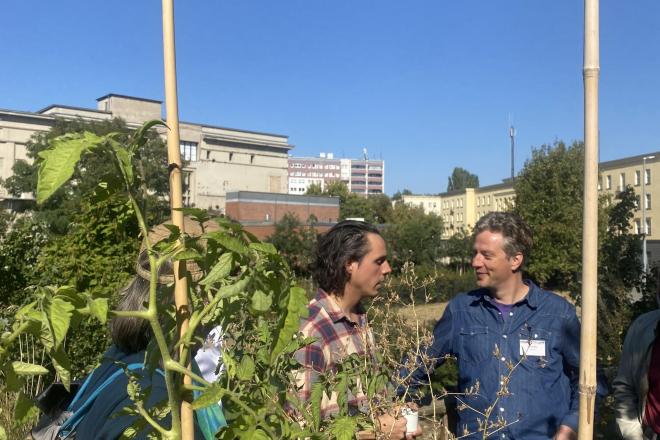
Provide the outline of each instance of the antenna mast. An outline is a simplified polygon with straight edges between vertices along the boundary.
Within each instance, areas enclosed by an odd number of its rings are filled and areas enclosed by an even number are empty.
[[[516,132],[514,126],[510,125],[509,129],[509,133],[511,146],[511,180],[515,180],[514,161],[515,139]]]

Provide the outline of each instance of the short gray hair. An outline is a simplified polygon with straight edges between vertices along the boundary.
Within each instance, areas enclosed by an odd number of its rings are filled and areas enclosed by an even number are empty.
[[[519,253],[523,255],[523,263],[519,268],[523,268],[528,259],[533,247],[533,234],[531,229],[517,213],[511,212],[491,212],[481,217],[475,225],[473,233],[474,239],[479,234],[486,231],[499,233],[503,235],[504,241],[503,248],[508,257],[512,257]]]

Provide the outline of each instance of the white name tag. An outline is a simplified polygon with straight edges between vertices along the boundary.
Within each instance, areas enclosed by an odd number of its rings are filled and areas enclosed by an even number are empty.
[[[546,351],[545,340],[520,340],[520,355],[535,356],[543,357],[546,356]]]

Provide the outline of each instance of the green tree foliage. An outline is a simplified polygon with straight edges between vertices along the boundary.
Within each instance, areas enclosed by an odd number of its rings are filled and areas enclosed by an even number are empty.
[[[533,230],[535,243],[533,253],[527,265],[527,271],[538,282],[550,288],[563,290],[570,289],[575,290],[581,268],[582,206],[583,188],[584,152],[582,142],[575,142],[569,146],[558,140],[553,146],[545,145],[532,151],[532,158],[526,162],[514,184],[516,195],[515,209]]]
[[[462,274],[469,270],[473,251],[472,246],[472,238],[470,232],[464,228],[461,228],[452,235],[449,239],[445,240],[443,248],[445,256],[448,257],[450,266],[452,266],[461,274]]]
[[[370,195],[366,197],[360,194],[351,193],[345,183],[340,181],[332,181],[327,183],[324,190],[321,190],[321,186],[317,184],[309,185],[306,195],[321,195],[338,197],[340,200],[340,219],[353,218],[362,218],[367,222],[377,224],[388,222],[392,213],[391,201],[387,195],[381,194]]]
[[[399,201],[403,200],[403,196],[406,195],[411,195],[413,194],[411,190],[403,188],[405,189],[398,191],[392,196],[392,201]]]
[[[443,226],[441,218],[434,214],[426,214],[421,207],[415,207],[402,204],[396,204],[392,211],[390,220],[383,230],[383,235],[387,243],[391,263],[395,270],[399,270],[407,260],[418,266],[434,266],[437,259],[442,256],[442,236]]]
[[[36,133],[26,145],[27,157],[32,161],[17,160],[13,167],[13,174],[3,184],[11,194],[17,196],[23,193],[36,193],[38,170],[43,160],[41,153],[51,147],[54,139],[68,133],[82,133],[86,131],[99,136],[115,133],[114,139],[118,142],[126,142],[133,133],[120,118],[106,121],[94,121],[58,119],[50,130],[44,133]],[[116,179],[110,158],[102,154],[85,156],[72,178],[64,185],[44,204],[36,208],[35,217],[46,222],[52,231],[59,234],[65,233],[73,215],[81,204],[81,196],[95,194],[103,197],[103,189],[98,186],[98,181]],[[148,135],[138,152],[134,157],[135,170],[140,176],[143,183],[140,191],[137,195],[142,206],[155,222],[161,221],[166,212],[168,191],[167,156],[164,144],[158,134],[152,131]],[[79,170],[95,170],[92,172],[83,172]]]
[[[460,190],[467,188],[479,188],[479,179],[477,175],[471,173],[465,169],[461,167],[455,167],[451,175],[448,179],[447,192],[451,191]]]
[[[313,248],[316,242],[316,234],[313,228],[314,219],[310,219],[310,224],[306,225],[296,216],[291,213],[286,213],[279,222],[275,223],[275,231],[266,241],[272,243],[279,252],[286,260],[289,265],[296,275],[300,277],[309,277],[310,273],[310,265],[312,258]]]
[[[528,161],[515,182],[516,196],[515,210],[528,222],[534,233],[534,249],[528,265],[528,271],[532,278],[549,288],[571,292],[574,299],[579,300],[581,288],[583,195],[584,151],[582,142],[575,142],[568,147],[562,142],[557,142],[551,147],[546,145],[533,151],[532,159]],[[599,291],[598,308],[599,355],[609,364],[616,361],[620,352],[622,339],[632,317],[633,303],[631,292],[634,288],[643,291],[648,288],[644,283],[641,262],[641,244],[640,237],[632,233],[630,222],[638,205],[633,188],[627,187],[613,197],[601,196],[599,215],[599,256],[598,287]]]

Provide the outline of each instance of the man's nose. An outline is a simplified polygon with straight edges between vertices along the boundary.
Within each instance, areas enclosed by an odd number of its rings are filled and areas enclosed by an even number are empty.
[[[482,265],[482,258],[478,255],[480,254],[475,254],[472,258],[471,262],[471,266],[474,268],[479,267]]]
[[[382,274],[385,275],[389,274],[392,271],[391,266],[390,266],[388,261],[385,261],[382,266]]]

